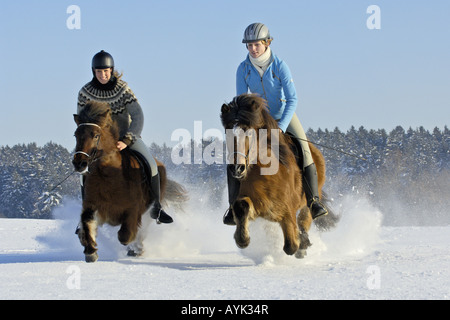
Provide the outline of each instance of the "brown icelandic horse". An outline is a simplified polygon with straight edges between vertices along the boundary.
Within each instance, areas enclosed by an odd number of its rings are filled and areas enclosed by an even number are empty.
[[[307,247],[311,245],[308,236],[308,232],[313,221],[307,205],[307,201],[302,186],[302,175],[293,152],[293,145],[289,136],[281,133],[276,122],[268,112],[265,100],[254,94],[244,94],[234,98],[230,104],[223,104],[221,111],[221,121],[227,133],[227,147],[229,152],[232,175],[240,181],[240,188],[238,196],[232,206],[233,217],[236,224],[236,230],[234,236],[237,246],[243,249],[249,245],[250,239],[248,227],[249,221],[260,217],[280,224],[284,235],[284,250],[286,254],[291,255],[295,254],[297,258],[303,258],[306,254]],[[325,161],[319,150],[310,144],[311,153],[317,168],[320,195],[325,181]]]
[[[129,148],[119,151],[116,145],[119,138],[118,124],[112,120],[110,107],[107,103],[90,102],[83,109],[79,115],[74,115],[74,119],[78,127],[75,132],[76,142],[76,148],[73,163],[75,170],[83,174],[84,186],[84,193],[81,217],[78,232],[79,239],[84,249],[86,262],[94,262],[98,259],[96,239],[97,226],[105,223],[115,226],[121,226],[117,237],[122,245],[130,245],[128,255],[137,255],[142,254],[146,228],[141,225],[143,216],[154,201],[150,188],[150,179],[145,176],[143,166]],[[161,200],[181,203],[186,200],[186,193],[182,186],[175,182],[167,179],[166,170],[163,164],[157,160],[159,176],[160,176]]]

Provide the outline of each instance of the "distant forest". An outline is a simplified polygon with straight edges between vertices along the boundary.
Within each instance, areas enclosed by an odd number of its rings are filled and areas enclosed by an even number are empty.
[[[422,127],[406,130],[399,126],[389,133],[384,130],[366,130],[363,126],[358,129],[351,127],[346,133],[336,128],[332,131],[319,129],[315,131],[310,129],[307,133],[308,139],[316,143],[326,159],[327,169],[327,180],[325,188],[329,197],[333,199],[337,212],[340,198],[353,193],[366,197],[384,214],[384,225],[402,225],[406,223],[420,225],[450,224],[450,196],[450,133],[447,126],[442,130],[435,128],[431,133]],[[79,178],[77,174],[71,176],[59,186],[50,192],[55,186],[73,171],[71,161],[73,153],[60,145],[50,142],[40,148],[34,143],[0,147],[0,217],[15,218],[52,218],[52,209],[63,204],[65,199],[80,198]],[[214,211],[224,211],[227,205],[225,196],[226,189],[225,160],[220,163],[173,164],[171,156],[173,150],[165,144],[161,146],[154,143],[149,147],[153,154],[166,165],[169,177],[183,184],[194,195],[202,195],[197,199],[191,199]],[[197,150],[206,148],[212,141],[203,141],[203,145],[196,145]]]

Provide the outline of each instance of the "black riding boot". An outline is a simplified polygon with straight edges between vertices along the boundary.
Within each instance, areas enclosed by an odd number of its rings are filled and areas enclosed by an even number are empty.
[[[311,214],[313,220],[321,216],[328,214],[327,210],[319,200],[318,184],[317,171],[314,163],[303,169],[303,186],[306,196],[307,200],[307,204],[310,209]]]
[[[154,204],[150,212],[150,214],[151,218],[156,219],[158,224],[160,223],[164,223],[168,224],[173,222],[173,219],[163,210],[161,205],[160,202],[160,178],[159,173],[151,177],[151,187],[153,194],[154,198],[155,196]]]
[[[234,221],[232,209],[232,205],[236,199],[239,193],[240,187],[240,182],[238,179],[234,178],[231,171],[231,166],[233,165],[228,165],[227,168],[227,179],[228,189],[229,207],[225,213],[224,217],[223,218],[223,223],[231,226],[236,225],[235,221]]]

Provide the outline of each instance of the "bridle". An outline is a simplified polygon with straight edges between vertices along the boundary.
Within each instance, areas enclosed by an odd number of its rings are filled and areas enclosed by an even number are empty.
[[[242,156],[245,160],[245,167],[247,168],[249,165],[249,158],[248,154],[245,154],[241,152],[237,151],[233,152],[233,155],[238,155]]]
[[[247,154],[237,150],[236,149],[237,148],[236,143],[236,139],[238,139],[236,132],[236,128],[237,126],[236,125],[233,129],[234,134],[233,135],[234,142],[235,144],[233,149],[236,150],[231,153],[229,155],[229,160],[231,164],[237,165],[238,156],[239,156],[243,157],[245,161],[244,164],[240,164],[240,165],[244,165],[246,171],[250,164],[250,149],[247,150]],[[237,123],[238,119],[236,119]],[[238,127],[238,128],[242,130],[242,129]]]
[[[98,146],[100,141],[101,135],[99,135],[96,146],[93,151],[91,155],[85,152],[81,151],[76,151],[74,154],[74,156],[78,154],[84,155],[85,156],[89,159],[88,164],[88,168],[90,164],[91,164],[95,161],[99,159],[100,158],[95,158],[96,155],[98,151]],[[94,123],[82,123],[78,125],[78,127],[83,126],[93,126],[98,128],[101,130],[103,129],[98,125]]]

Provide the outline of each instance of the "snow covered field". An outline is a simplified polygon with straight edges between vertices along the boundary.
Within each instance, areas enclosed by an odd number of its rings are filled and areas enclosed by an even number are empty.
[[[84,263],[83,249],[74,233],[80,210],[80,203],[71,203],[55,211],[56,220],[36,220],[0,219],[0,299],[197,299],[243,300],[318,299],[450,299],[450,226],[434,227],[383,227],[381,223],[383,214],[360,198],[351,205],[349,201],[343,203],[342,218],[336,229],[325,233],[312,229],[310,235],[312,245],[305,260],[298,260],[283,253],[281,231],[278,226],[264,221],[256,221],[251,226],[251,245],[243,251],[234,246],[233,228],[222,224],[222,213],[200,212],[193,205],[184,212],[174,212],[175,223],[171,225],[151,225],[145,257],[129,258],[115,236],[118,228],[106,227],[99,228],[99,262],[92,264]]]

